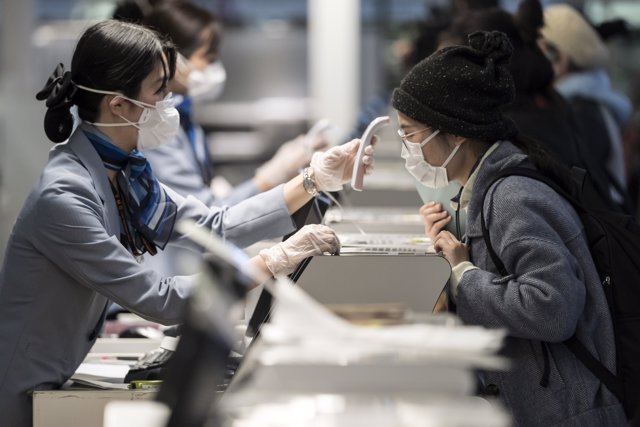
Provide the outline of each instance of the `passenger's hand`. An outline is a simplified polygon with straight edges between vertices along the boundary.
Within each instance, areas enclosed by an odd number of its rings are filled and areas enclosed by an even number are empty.
[[[451,233],[443,229],[436,237],[433,241],[435,252],[441,252],[451,265],[453,267],[462,262],[470,260],[469,255],[468,247],[462,243]]]
[[[307,135],[301,135],[296,138],[282,144],[272,158],[256,170],[255,178],[262,190],[266,190],[274,187],[289,180],[298,174],[303,167],[308,166],[315,151],[326,149],[328,142],[320,135],[313,137],[307,137]]]
[[[423,205],[419,210],[419,212],[423,219],[425,226],[425,233],[434,243],[437,236],[452,219],[450,214],[445,210],[443,208],[442,204],[431,201]]]
[[[316,187],[319,191],[337,191],[342,189],[343,184],[350,181],[356,154],[360,144],[360,139],[356,139],[339,146],[334,147],[323,153],[315,153],[311,161],[311,166],[313,170]],[[374,145],[377,141],[377,137],[373,137],[372,144],[366,147],[362,161],[365,166],[365,174],[370,174],[373,169],[373,165]]]
[[[282,274],[288,274],[292,273],[300,262],[308,257],[321,254],[327,252],[334,254],[339,252],[340,248],[340,241],[332,228],[323,225],[313,224],[307,225],[302,228],[287,240],[278,244],[271,248],[261,250],[259,254],[273,275]]]

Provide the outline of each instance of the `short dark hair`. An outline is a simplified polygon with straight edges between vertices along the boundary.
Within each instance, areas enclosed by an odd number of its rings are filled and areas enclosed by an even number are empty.
[[[168,38],[174,43],[181,54],[188,58],[198,49],[208,44],[208,54],[217,55],[222,35],[221,23],[215,14],[207,9],[191,3],[174,1],[176,2],[166,2],[154,8],[142,19],[141,23]],[[207,40],[201,39],[201,33],[207,29],[212,29],[211,37]]]

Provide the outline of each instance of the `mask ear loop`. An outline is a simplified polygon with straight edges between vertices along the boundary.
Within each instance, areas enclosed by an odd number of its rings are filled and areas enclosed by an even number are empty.
[[[156,108],[155,106],[138,100],[132,99],[120,93],[112,91],[101,90],[92,88],[85,86],[76,84],[75,86],[80,89],[90,92],[95,93],[107,95],[112,95],[120,97],[128,101],[141,108]]]
[[[457,145],[451,153],[443,163],[440,167],[446,168],[446,167],[451,160],[458,151],[462,145],[462,143],[458,145]]]
[[[433,133],[420,143],[420,147],[422,148],[423,147],[440,133],[440,130],[435,130]]]

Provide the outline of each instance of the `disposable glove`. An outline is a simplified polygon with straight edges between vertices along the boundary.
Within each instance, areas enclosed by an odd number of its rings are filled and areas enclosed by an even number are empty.
[[[300,262],[308,257],[321,254],[325,252],[334,253],[338,253],[340,248],[340,242],[333,229],[323,225],[315,224],[311,224],[303,227],[288,239],[268,249],[264,249],[258,252],[273,275],[282,274],[288,274],[292,273]]]
[[[318,152],[313,155],[310,166],[313,170],[315,184],[318,191],[338,191],[342,189],[343,184],[350,181],[356,154],[360,143],[360,139],[356,139],[339,146],[334,147],[323,153]],[[365,154],[362,159],[365,169],[365,174],[370,174],[373,169],[373,162],[374,148],[373,144],[365,147]]]
[[[289,180],[299,173],[299,170],[308,165],[315,151],[326,149],[328,145],[327,141],[320,135],[313,136],[302,135],[281,145],[272,158],[256,170],[255,176],[257,180],[265,184],[270,188],[274,187]]]

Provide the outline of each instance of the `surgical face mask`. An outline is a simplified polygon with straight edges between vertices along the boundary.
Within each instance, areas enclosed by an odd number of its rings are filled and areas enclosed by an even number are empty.
[[[456,146],[452,152],[441,166],[434,166],[426,162],[423,155],[422,148],[438,134],[440,130],[437,130],[420,143],[407,142],[403,136],[403,144],[401,156],[405,161],[405,168],[413,177],[426,186],[435,189],[445,188],[449,182],[446,167],[457,152],[461,145]]]
[[[187,83],[188,94],[193,98],[195,102],[210,102],[216,100],[223,92],[226,80],[226,72],[221,62],[217,61],[210,64],[203,70],[194,69],[188,74]]]
[[[98,123],[86,122],[98,127],[114,127],[133,126],[138,129],[138,133],[137,146],[138,150],[144,150],[156,148],[173,140],[178,130],[180,122],[179,114],[169,93],[162,101],[158,101],[153,105],[129,98],[119,93],[110,91],[105,91],[89,88],[81,85],[77,85],[78,88],[91,92],[109,95],[116,95],[126,100],[143,109],[141,116],[137,122],[133,122],[120,115],[120,117],[127,123]]]

